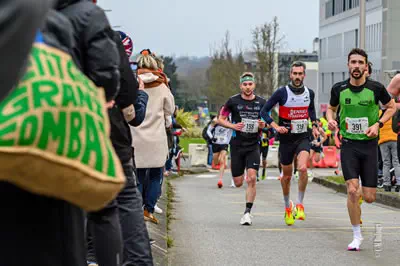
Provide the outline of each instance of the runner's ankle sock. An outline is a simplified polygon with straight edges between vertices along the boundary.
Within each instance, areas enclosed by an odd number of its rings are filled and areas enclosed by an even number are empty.
[[[298,195],[297,204],[303,204],[304,197],[305,193],[306,192],[302,191],[304,192],[298,191]]]
[[[360,229],[360,224],[356,225],[352,225],[353,233],[353,238],[360,239],[362,239],[361,228]]]
[[[289,208],[290,206],[290,202],[289,195],[284,195],[285,208]]]
[[[245,214],[248,213],[250,213],[253,205],[253,203],[249,202],[247,202],[246,205]]]

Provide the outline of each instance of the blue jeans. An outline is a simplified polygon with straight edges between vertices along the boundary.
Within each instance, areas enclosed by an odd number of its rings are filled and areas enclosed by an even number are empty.
[[[163,168],[162,167],[158,168],[137,168],[138,174],[138,186],[140,193],[141,191],[144,207],[144,209],[151,213],[154,213],[154,208],[156,204],[160,194],[161,190],[161,185],[163,173]]]
[[[170,171],[171,170],[173,165],[172,162],[172,157],[173,157],[172,153],[171,153],[167,161],[166,160],[165,169],[166,171]]]
[[[212,165],[213,155],[212,148],[212,144],[208,144],[208,158],[207,163],[208,165]]]

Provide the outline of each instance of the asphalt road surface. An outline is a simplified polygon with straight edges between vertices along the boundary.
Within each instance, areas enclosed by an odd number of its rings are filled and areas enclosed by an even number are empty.
[[[309,183],[304,201],[306,221],[297,221],[291,228],[285,224],[283,218],[284,212],[283,201],[277,169],[268,170],[269,179],[257,183],[257,197],[252,212],[253,217],[253,226],[241,226],[239,222],[245,208],[245,188],[230,188],[230,171],[225,172],[223,189],[217,189],[217,172],[182,177],[172,181],[175,191],[175,197],[171,235],[174,239],[174,246],[170,251],[171,255],[170,264],[174,266],[249,265],[400,265],[400,210],[376,204],[362,204],[362,213],[363,223],[362,229],[364,240],[361,252],[348,252],[346,247],[352,240],[352,231],[347,212],[345,195],[337,193],[314,183]],[[376,223],[383,225],[383,249],[376,259],[373,247],[373,241]],[[292,183],[291,199],[295,201],[297,197],[297,183]]]

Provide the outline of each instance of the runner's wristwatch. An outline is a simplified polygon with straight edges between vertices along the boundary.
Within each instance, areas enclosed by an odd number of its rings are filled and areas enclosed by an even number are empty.
[[[382,128],[384,126],[384,122],[383,124],[379,119],[377,123],[379,123],[379,128]]]

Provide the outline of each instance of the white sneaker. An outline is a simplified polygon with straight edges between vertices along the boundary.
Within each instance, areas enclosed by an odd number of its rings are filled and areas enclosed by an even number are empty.
[[[348,251],[360,251],[360,245],[362,244],[363,238],[354,238],[352,242],[348,245]]]
[[[251,225],[252,223],[252,219],[251,221],[252,215],[251,217],[250,213],[246,213],[246,215],[245,213],[241,219],[240,224],[243,225]]]
[[[157,203],[154,208],[154,212],[158,214],[162,214],[163,212],[163,210],[157,206]]]
[[[233,181],[230,186],[232,188],[236,188],[235,184],[234,183]]]

